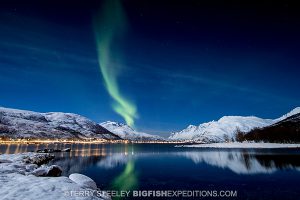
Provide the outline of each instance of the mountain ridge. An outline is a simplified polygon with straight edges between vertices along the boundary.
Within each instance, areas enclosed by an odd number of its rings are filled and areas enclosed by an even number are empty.
[[[120,139],[118,136],[112,133],[103,127],[85,117],[81,116],[77,114],[70,113],[54,112],[42,113],[31,111],[15,109],[0,107],[0,136],[4,137],[15,138],[40,138],[63,139],[86,139],[90,138],[101,139]]]
[[[245,133],[250,131],[255,128],[261,128],[269,126],[283,120],[300,112],[300,107],[293,108],[294,109],[278,118],[274,119],[264,119],[254,116],[224,116],[219,119],[220,120],[207,122],[197,125],[199,126],[190,125],[186,128],[180,131],[174,132],[169,136],[168,140],[179,141],[187,141],[206,142],[204,143],[211,142],[218,142],[235,141],[235,135],[238,130]]]
[[[239,133],[239,137],[238,138],[240,142],[245,141],[265,142],[280,143],[299,143],[300,141],[300,113],[298,113],[291,115],[287,115],[287,118],[284,118],[280,121],[275,122],[275,123],[265,127],[261,128],[255,128],[252,130],[246,133]]]
[[[139,132],[135,130],[131,127],[125,124],[111,121],[106,121],[99,124],[111,132],[119,136],[119,137],[123,139],[136,141],[139,140],[150,141],[148,140],[155,141],[162,141],[166,139],[156,135],[152,135],[147,133],[141,132]]]
[[[222,116],[219,120],[202,123],[197,126],[191,125],[184,129],[183,130],[171,133],[168,139],[159,136],[137,131],[125,124],[111,121],[103,122],[99,124],[87,118],[77,114],[72,113],[54,112],[41,113],[32,111],[0,107],[0,137],[19,138],[28,138],[69,139],[73,138],[82,139],[105,139],[110,140],[119,139],[123,139],[135,141],[167,141],[165,140],[175,141],[212,142],[220,142],[235,141],[237,132],[247,133],[255,129],[256,131],[268,127],[282,124],[287,119],[293,120],[293,116],[300,114],[300,107],[295,108],[289,112],[276,119],[264,119],[253,116]],[[296,123],[298,123],[298,118],[295,117]],[[288,121],[288,123],[295,123],[292,121]]]

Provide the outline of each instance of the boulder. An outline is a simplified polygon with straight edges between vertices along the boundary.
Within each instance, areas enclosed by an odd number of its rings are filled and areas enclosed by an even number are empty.
[[[84,175],[78,173],[74,173],[69,176],[69,177],[72,181],[76,183],[80,186],[84,188],[87,188],[96,190],[97,188],[97,186],[95,182],[90,178]]]
[[[27,172],[28,171],[30,172],[33,171],[38,168],[38,165],[34,164],[29,164],[25,166]]]
[[[48,167],[48,171],[47,176],[56,177],[61,176],[62,172],[62,171],[61,167],[56,165],[51,165],[53,166]]]
[[[42,167],[40,168],[35,169],[33,172],[30,173],[36,176],[46,176],[47,174],[47,168]]]
[[[60,167],[56,165],[51,165],[53,166],[45,167],[41,167],[34,170],[31,174],[35,175],[36,176],[41,176],[56,177],[61,176],[62,172],[62,171],[61,167]]]
[[[37,164],[39,166],[43,165],[41,164],[45,164],[47,163],[54,158],[54,155],[48,154],[37,154],[32,157],[26,156],[23,158],[23,162],[24,162],[28,164]]]

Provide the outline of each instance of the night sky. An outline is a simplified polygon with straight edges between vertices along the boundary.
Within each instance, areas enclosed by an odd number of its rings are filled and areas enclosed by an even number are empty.
[[[114,101],[107,88],[107,84],[99,67],[99,56],[108,55],[118,69],[115,78],[120,95],[136,109],[133,115],[135,129],[165,135],[170,131],[180,130],[191,124],[197,125],[203,122],[216,120],[225,115],[253,115],[265,118],[275,118],[300,105],[300,50],[300,17],[299,8],[290,1],[275,2],[271,1],[216,1],[184,0],[180,1],[126,0],[120,2],[124,14],[119,16],[119,27],[126,26],[125,32],[107,28],[119,36],[111,42],[111,48],[107,49],[104,41],[113,34],[103,32],[108,25],[101,18],[104,11],[112,18],[118,14],[107,10],[102,1],[46,1],[1,1],[0,12],[0,106],[43,112],[56,111],[78,113],[100,123],[107,120],[125,122],[124,118],[113,108]]]

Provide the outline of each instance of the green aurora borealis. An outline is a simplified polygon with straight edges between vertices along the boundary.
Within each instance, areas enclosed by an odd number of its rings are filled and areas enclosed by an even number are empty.
[[[94,24],[96,40],[98,55],[98,61],[100,68],[101,73],[104,80],[105,86],[109,94],[114,101],[112,105],[113,110],[123,117],[126,122],[129,126],[134,127],[134,121],[137,116],[137,110],[136,106],[123,95],[120,90],[118,83],[118,76],[120,72],[120,67],[125,68],[120,63],[121,52],[117,41],[122,37],[126,30],[127,26],[127,21],[121,4],[119,0],[108,0],[104,2],[102,10],[96,18]],[[116,48],[112,48],[113,45]]]

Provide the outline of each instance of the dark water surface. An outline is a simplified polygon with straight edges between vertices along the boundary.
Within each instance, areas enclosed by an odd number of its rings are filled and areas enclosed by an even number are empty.
[[[177,148],[173,145],[165,144],[51,144],[47,145],[0,145],[0,153],[17,153],[30,151],[34,151],[45,148],[54,148],[61,149],[70,147],[73,151],[62,153],[55,153],[56,157],[51,163],[62,166],[66,176],[72,173],[82,173],[92,178],[102,190],[188,190],[213,191],[237,191],[237,197],[212,198],[208,197],[196,199],[300,199],[300,150],[294,149],[260,150],[251,149],[247,150],[243,149],[228,150],[216,149],[184,148]]]

